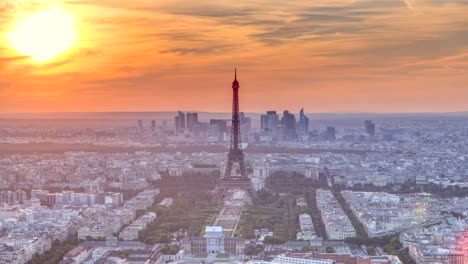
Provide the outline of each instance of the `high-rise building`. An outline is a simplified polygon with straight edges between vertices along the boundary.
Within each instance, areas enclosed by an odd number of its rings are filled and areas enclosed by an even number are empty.
[[[211,119],[210,122],[210,136],[215,137],[217,137],[219,141],[224,141],[225,137],[227,136],[228,130],[228,125],[226,120],[220,119]]]
[[[372,120],[367,120],[363,123],[365,123],[365,127],[366,131],[370,136],[374,136],[375,134],[375,122],[374,124]]]
[[[328,127],[327,128],[325,134],[325,139],[329,141],[335,141],[336,139],[336,128],[331,126],[330,126]]]
[[[298,124],[298,134],[301,135],[307,135],[309,132],[309,118],[305,115],[303,107],[300,112],[300,116]]]
[[[187,122],[186,126],[189,131],[192,131],[194,125],[198,124],[198,113],[187,113],[186,118],[187,118]]]
[[[137,125],[138,123],[138,128],[140,131],[143,130],[143,120],[138,120]]]
[[[284,110],[283,115],[281,122],[282,128],[282,136],[283,140],[295,140],[297,135],[296,134],[296,119],[294,115],[289,112],[290,111]]]
[[[183,112],[179,111],[176,117],[174,119],[175,123],[175,127],[176,133],[177,134],[181,133],[186,127],[185,114]]]
[[[276,111],[267,111],[268,120],[267,123],[267,128],[272,131],[277,129],[277,128],[279,124],[279,117]]]
[[[180,123],[180,127],[181,129],[185,129],[186,127],[186,117],[185,113],[184,113],[180,111],[178,113]]]
[[[261,118],[261,128],[262,130],[273,131],[278,128],[279,122],[279,118],[276,111],[267,111],[266,115],[262,115]]]
[[[152,120],[151,123],[151,128],[152,132],[155,132],[156,130],[156,120]]]
[[[175,116],[174,119],[175,133],[178,134],[179,134],[180,130],[181,130],[180,123],[180,118],[179,116]]]
[[[268,117],[267,115],[261,115],[260,120],[261,123],[260,124],[261,129],[263,130],[267,130],[267,125],[268,127],[267,123]]]
[[[251,118],[246,116],[244,112],[241,112],[240,115],[241,132],[242,140],[246,143],[248,139],[248,135],[251,129],[252,124],[252,120]]]

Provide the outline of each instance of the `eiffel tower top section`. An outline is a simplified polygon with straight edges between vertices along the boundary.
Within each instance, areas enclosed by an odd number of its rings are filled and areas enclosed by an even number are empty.
[[[233,93],[232,123],[231,132],[230,149],[230,153],[241,153],[241,139],[240,124],[239,101],[239,87],[240,89],[239,83],[237,79],[237,69],[235,69],[235,78],[232,85]]]

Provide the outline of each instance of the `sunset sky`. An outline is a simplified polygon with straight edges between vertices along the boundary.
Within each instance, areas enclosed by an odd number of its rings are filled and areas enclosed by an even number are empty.
[[[270,109],[298,111],[302,106],[309,112],[433,112],[468,111],[468,0],[259,0],[197,0],[69,0],[0,0],[0,112],[137,111],[195,110],[227,113],[231,108],[231,85],[234,67],[238,67],[241,90],[241,109],[250,112],[262,112]],[[42,45],[47,45],[50,51],[61,54],[53,56],[41,50],[40,56],[32,56]],[[60,38],[55,39],[54,32],[60,32]],[[34,22],[27,25],[27,18]]]

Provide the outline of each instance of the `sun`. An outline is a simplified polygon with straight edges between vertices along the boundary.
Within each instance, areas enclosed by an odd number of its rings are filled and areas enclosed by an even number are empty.
[[[31,61],[42,63],[50,61],[72,49],[77,39],[76,19],[74,15],[61,8],[51,8],[38,11],[31,14],[26,14],[18,16],[17,20],[13,25],[11,29],[6,35],[6,41],[8,45],[22,55],[30,57]]]

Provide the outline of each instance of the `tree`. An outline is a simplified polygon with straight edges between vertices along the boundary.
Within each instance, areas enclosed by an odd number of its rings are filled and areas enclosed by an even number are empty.
[[[274,236],[266,236],[263,241],[266,244],[284,244],[286,241],[278,237]]]
[[[367,246],[367,254],[371,256],[376,256],[376,251],[374,247],[373,246],[369,246],[368,248]]]
[[[331,247],[326,247],[326,253],[335,253],[335,250]]]
[[[390,240],[390,244],[393,248],[395,250],[399,250],[401,247],[400,240],[399,242],[399,238],[400,237],[396,236],[394,237]]]
[[[255,251],[255,248],[251,245],[247,245],[245,248],[245,254],[249,256],[250,256],[254,255]]]
[[[255,247],[255,254],[257,255],[264,251],[264,246],[260,244],[257,244]]]
[[[179,251],[179,247],[175,245],[173,245],[170,247],[169,254],[172,255],[176,255]]]
[[[171,241],[171,240],[168,234],[164,233],[163,233],[159,235],[156,240],[158,241],[156,242],[163,243],[170,243]]]
[[[161,253],[166,254],[168,254],[170,250],[170,248],[168,244],[165,244],[161,249]]]
[[[390,244],[386,245],[383,248],[384,252],[390,255],[395,255],[396,253],[396,252],[392,245]]]
[[[254,229],[252,225],[253,224],[245,224],[242,228],[242,237],[246,239],[250,239],[255,238]]]
[[[301,250],[301,252],[307,252],[311,251],[311,247],[307,246],[304,246]]]

